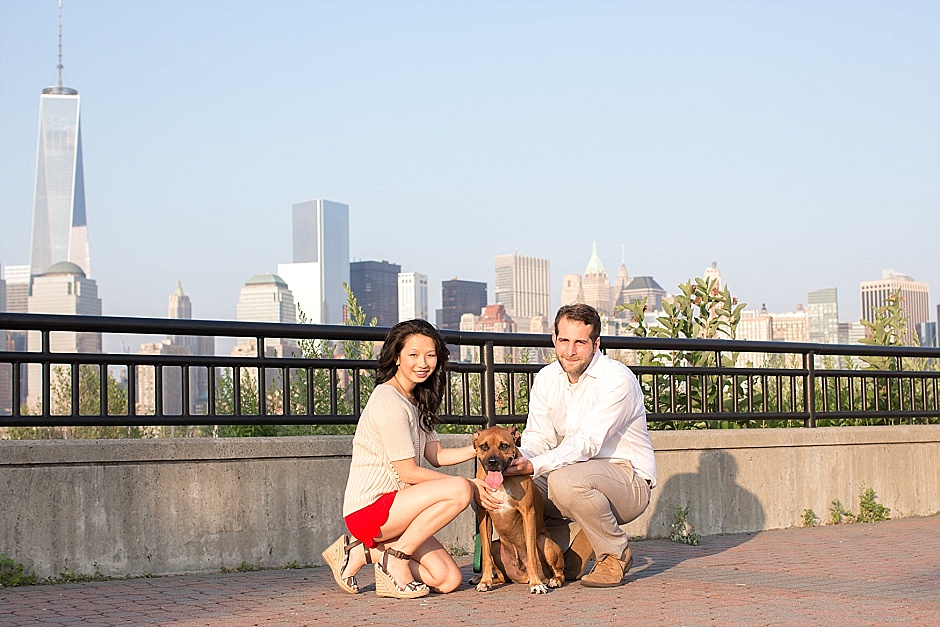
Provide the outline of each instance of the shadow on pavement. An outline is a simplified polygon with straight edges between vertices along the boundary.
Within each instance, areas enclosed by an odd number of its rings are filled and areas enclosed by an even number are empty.
[[[755,495],[737,484],[738,462],[734,457],[722,450],[712,450],[701,453],[697,472],[673,475],[666,483],[656,487],[660,492],[655,510],[650,519],[650,535],[667,536],[675,518],[677,507],[689,507],[688,522],[697,530],[696,519],[716,521],[723,534],[698,537],[699,544],[695,546],[667,540],[646,540],[632,543],[634,566],[628,576],[628,581],[652,576],[666,571],[687,560],[715,555],[746,542],[758,534],[750,529],[763,529],[765,518],[763,507]],[[643,549],[647,543],[656,543],[655,558],[651,558]]]

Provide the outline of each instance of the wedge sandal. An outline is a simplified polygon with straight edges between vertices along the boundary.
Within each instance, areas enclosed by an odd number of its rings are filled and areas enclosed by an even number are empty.
[[[389,555],[407,562],[411,560],[412,556],[392,548],[387,548],[383,553],[381,562],[375,564],[376,595],[382,597],[404,599],[411,599],[426,596],[430,590],[426,584],[413,580],[401,588],[387,570]]]

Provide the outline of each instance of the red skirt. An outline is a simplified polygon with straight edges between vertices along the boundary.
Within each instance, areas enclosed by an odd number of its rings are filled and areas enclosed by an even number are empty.
[[[397,493],[393,491],[382,495],[373,503],[345,517],[346,526],[352,535],[363,542],[366,547],[372,548],[376,547],[376,537],[380,535],[380,529],[388,520],[390,509]]]

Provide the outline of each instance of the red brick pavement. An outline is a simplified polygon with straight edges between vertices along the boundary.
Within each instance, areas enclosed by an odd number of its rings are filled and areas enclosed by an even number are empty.
[[[325,568],[200,575],[0,589],[0,625],[152,625],[240,627],[258,625],[497,625],[629,625],[633,626],[808,625],[940,625],[940,517],[701,538],[700,546],[690,547],[665,541],[634,542],[635,565],[624,586],[613,589],[589,589],[573,583],[542,596],[529,595],[524,585],[506,585],[488,593],[478,593],[467,584],[451,594],[406,601],[379,599],[373,594],[371,573],[364,569],[359,580],[365,591],[355,596],[339,592]],[[468,558],[461,558],[464,571],[470,575]]]

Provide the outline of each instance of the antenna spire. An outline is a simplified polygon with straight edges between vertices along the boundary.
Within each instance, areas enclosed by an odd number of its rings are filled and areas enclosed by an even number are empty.
[[[62,30],[63,32],[62,23],[62,0],[58,0],[58,53],[57,76],[57,85],[60,90],[63,86],[63,79],[62,72],[64,67],[62,61]]]

